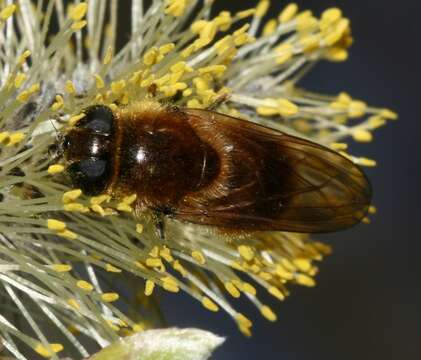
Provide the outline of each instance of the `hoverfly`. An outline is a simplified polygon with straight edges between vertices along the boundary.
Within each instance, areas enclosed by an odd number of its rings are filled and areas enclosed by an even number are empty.
[[[338,153],[316,143],[283,133],[279,131],[213,111],[167,107],[151,102],[142,102],[114,111],[103,105],[91,106],[84,111],[86,115],[65,136],[63,147],[68,166],[68,172],[74,185],[81,188],[85,194],[94,195],[105,193],[118,197],[134,193],[138,194],[135,206],[138,212],[149,209],[163,216],[173,217],[177,220],[229,229],[247,231],[283,231],[308,233],[331,232],[347,228],[359,222],[366,214],[371,198],[371,187],[362,170],[351,161]]]

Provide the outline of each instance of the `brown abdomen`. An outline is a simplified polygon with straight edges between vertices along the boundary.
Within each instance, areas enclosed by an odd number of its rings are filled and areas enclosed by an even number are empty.
[[[185,114],[176,110],[171,111],[162,110],[158,111],[131,112],[119,117],[118,122],[119,137],[117,141],[118,146],[117,171],[115,175],[114,186],[119,193],[136,193],[142,206],[165,210],[175,208],[181,199],[190,192],[196,191],[210,183],[217,175],[219,171],[219,160],[215,151],[207,144],[200,140],[188,123]]]

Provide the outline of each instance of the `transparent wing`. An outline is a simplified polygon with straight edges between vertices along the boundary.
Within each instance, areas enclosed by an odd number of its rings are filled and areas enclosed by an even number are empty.
[[[176,217],[185,221],[234,229],[255,230],[276,230],[311,233],[318,232],[331,232],[350,227],[360,221],[366,214],[371,198],[371,187],[366,177],[359,167],[346,158],[335,152],[318,144],[246,121],[210,111],[187,109],[188,121],[201,139],[214,147],[219,155],[221,165],[219,174],[208,187],[185,197],[176,211]]]

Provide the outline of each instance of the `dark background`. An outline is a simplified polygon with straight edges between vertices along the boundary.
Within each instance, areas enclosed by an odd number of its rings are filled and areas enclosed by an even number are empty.
[[[283,303],[263,298],[278,313],[279,321],[273,324],[261,318],[251,305],[245,302],[240,305],[254,323],[254,337],[245,339],[237,330],[235,323],[224,313],[213,314],[203,309],[201,305],[189,297],[169,294],[163,298],[164,312],[170,325],[202,327],[228,337],[227,342],[213,357],[218,360],[255,359],[341,359],[410,360],[421,359],[421,288],[419,264],[421,255],[420,238],[418,231],[420,224],[420,200],[421,120],[419,116],[420,105],[420,59],[421,33],[419,25],[421,10],[421,0],[335,0],[298,0],[299,7],[311,9],[318,15],[327,7],[339,6],[351,20],[355,43],[351,49],[350,59],[345,63],[321,63],[307,77],[303,85],[314,90],[333,94],[346,89],[353,97],[366,100],[370,105],[390,107],[399,113],[400,119],[375,132],[375,142],[366,145],[352,144],[352,152],[376,159],[379,167],[367,171],[375,190],[374,203],[379,209],[370,226],[363,225],[339,234],[317,237],[333,245],[335,253],[321,264],[317,287],[312,289],[295,287],[290,298]],[[245,9],[254,5],[254,0],[216,0],[217,8],[231,10]],[[275,0],[272,5],[274,17],[287,2]]]

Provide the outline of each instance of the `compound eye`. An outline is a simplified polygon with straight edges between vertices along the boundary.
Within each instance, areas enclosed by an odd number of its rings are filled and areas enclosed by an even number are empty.
[[[87,115],[77,123],[77,126],[83,128],[90,129],[97,133],[105,135],[111,135],[113,131],[114,127],[114,117],[113,113],[109,107],[101,105],[97,105],[86,108],[83,112]]]
[[[97,195],[105,191],[111,175],[110,167],[107,160],[102,159],[90,158],[71,164],[67,169],[72,181],[73,186],[80,188],[86,195]]]

